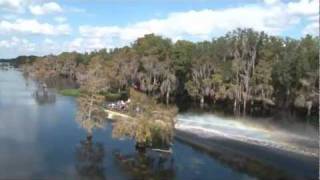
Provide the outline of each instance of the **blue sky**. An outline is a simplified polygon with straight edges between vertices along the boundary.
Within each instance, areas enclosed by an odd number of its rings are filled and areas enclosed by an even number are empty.
[[[271,35],[298,38],[307,34],[318,35],[318,0],[201,0],[61,0],[57,1],[47,0],[0,0],[0,58],[11,58],[20,55],[36,55],[57,54],[63,51],[77,51],[82,52],[108,48],[120,47],[131,43],[137,38],[149,33],[153,33],[170,38],[174,41],[181,39],[196,41],[208,40],[222,35],[236,28],[253,28],[258,31],[264,31]]]

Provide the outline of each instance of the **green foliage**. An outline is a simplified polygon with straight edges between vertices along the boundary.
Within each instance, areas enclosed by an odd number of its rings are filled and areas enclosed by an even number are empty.
[[[178,75],[180,79],[184,79],[182,78],[185,77],[188,71],[190,70],[191,66],[191,62],[194,55],[195,48],[195,44],[191,42],[182,40],[178,40],[174,45],[172,49],[172,53],[171,56],[173,63],[174,68]]]
[[[103,93],[103,94],[105,97],[107,101],[116,101],[121,99],[124,95],[124,93],[119,93],[105,92],[107,93]]]
[[[171,40],[169,39],[165,39],[160,36],[157,36],[153,34],[147,34],[149,35],[145,35],[143,38],[139,38],[133,45],[133,47],[138,53],[139,54],[143,56],[157,55],[160,60],[165,60],[165,58],[167,58],[169,50],[171,47]]]
[[[294,105],[297,107],[302,108],[306,107],[305,106],[306,101],[304,96],[303,95],[299,95],[295,98],[294,103]]]
[[[130,46],[108,50],[104,49],[84,54],[73,52],[61,54],[57,56],[31,57],[19,57],[23,70],[38,80],[43,81],[58,77],[68,78],[77,82],[81,88],[92,94],[104,92],[108,99],[120,99],[119,94],[112,93],[128,90],[132,86],[153,97],[159,102],[186,104],[191,102],[182,102],[181,99],[192,99],[201,103],[212,103],[223,102],[222,104],[233,107],[235,112],[243,111],[243,115],[250,111],[251,106],[246,103],[256,106],[261,106],[260,109],[267,108],[273,109],[288,108],[303,108],[308,110],[308,114],[315,111],[319,104],[319,65],[318,61],[319,53],[319,37],[306,36],[300,39],[283,38],[268,35],[263,32],[257,32],[250,29],[237,29],[213,40],[195,43],[190,41],[180,40],[174,43],[169,39],[150,34],[138,39]]]
[[[189,95],[193,97],[198,97],[199,95],[199,89],[197,87],[195,82],[190,80],[186,82],[185,87],[187,90]]]
[[[170,143],[173,137],[174,123],[174,119],[178,110],[173,106],[165,106],[157,103],[155,99],[133,89],[130,89],[130,98],[131,102],[128,108],[128,114],[133,119],[119,119],[115,122],[113,130],[113,136],[118,137],[129,137],[135,139],[136,142],[144,144],[152,145],[153,142],[159,140],[164,143]]]
[[[81,94],[79,89],[63,89],[59,91],[59,93],[65,96],[70,96],[77,97],[81,95],[79,94]]]

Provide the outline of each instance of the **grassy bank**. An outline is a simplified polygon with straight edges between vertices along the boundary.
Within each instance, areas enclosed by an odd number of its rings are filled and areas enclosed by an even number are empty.
[[[107,92],[109,93],[101,93],[101,95],[105,96],[106,100],[111,101],[115,101],[121,99],[125,99],[127,96],[127,92],[123,92],[117,93]],[[81,93],[86,93],[84,92],[80,92],[80,89],[62,89],[58,90],[58,93],[65,96],[70,96],[77,97],[81,95]]]
[[[81,94],[79,89],[63,89],[58,91],[59,93],[60,94],[66,96],[70,96],[77,97],[81,95],[79,94]]]
[[[124,100],[128,98],[128,92],[126,91],[122,91],[120,92],[104,92],[100,94],[103,95],[104,95],[107,101],[113,101],[122,100],[120,99]]]

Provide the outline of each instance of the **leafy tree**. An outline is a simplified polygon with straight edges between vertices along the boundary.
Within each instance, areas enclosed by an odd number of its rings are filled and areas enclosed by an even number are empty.
[[[169,104],[170,96],[176,89],[177,85],[177,79],[174,73],[170,72],[170,70],[164,72],[164,79],[161,84],[160,89],[162,97],[163,96],[165,96],[167,106]]]
[[[179,40],[174,43],[169,39],[154,34],[150,34],[136,40],[132,45],[108,50],[104,49],[88,53],[64,52],[57,56],[51,55],[41,57],[21,56],[12,60],[13,64],[21,66],[25,73],[39,81],[51,84],[58,79],[70,79],[75,82],[88,97],[93,94],[98,95],[102,92],[113,93],[126,91],[133,86],[148,95],[153,97],[158,101],[179,104],[188,104],[191,98],[199,101],[201,107],[208,100],[233,108],[234,114],[242,114],[251,113],[258,109],[263,111],[267,109],[276,110],[280,109],[303,112],[307,115],[318,115],[319,98],[319,65],[318,61],[319,53],[319,37],[306,36],[300,39],[284,38],[268,35],[263,32],[257,32],[250,29],[237,29],[210,41],[206,41],[194,43],[189,41]]]
[[[170,39],[165,39],[160,36],[157,36],[153,34],[148,34],[141,38],[137,39],[133,45],[133,49],[135,49],[140,56],[157,56],[157,57],[160,61],[164,60],[169,56],[171,45],[172,44]]]
[[[78,98],[78,110],[77,119],[82,127],[86,129],[88,133],[88,137],[91,137],[93,129],[103,127],[105,117],[104,113],[102,109],[102,104],[104,101],[104,97],[99,93],[106,88],[106,82],[103,75],[103,60],[97,57],[90,62],[89,66],[89,70],[87,74],[87,78],[85,83],[81,88],[82,94]]]
[[[174,45],[172,49],[171,58],[173,62],[173,66],[177,76],[180,82],[185,82],[185,78],[187,74],[191,68],[191,62],[194,56],[195,44],[191,42],[182,40],[178,40]]]
[[[283,42],[282,47],[283,51],[282,51],[277,59],[274,64],[272,75],[273,73],[274,84],[275,90],[279,98],[278,99],[280,106],[282,106],[286,108],[289,108],[289,106],[292,102],[293,89],[295,81],[293,74],[295,73],[294,70],[294,66],[293,59],[295,59],[295,53],[292,53],[297,51],[298,45],[297,40],[287,39]]]
[[[261,35],[259,33],[255,32],[251,29],[238,29],[230,34],[233,42],[233,57],[237,63],[236,75],[240,86],[239,93],[241,97],[243,105],[242,109],[244,115],[246,114],[247,102],[251,96],[250,94],[251,90],[250,83],[253,72],[254,74],[254,69],[257,62],[257,54],[259,46],[260,40]]]
[[[197,99],[200,99],[200,107],[203,107],[204,103],[204,100],[205,96],[209,96],[211,92],[212,86],[212,80],[211,78],[214,72],[214,69],[212,64],[207,61],[206,62],[202,62],[206,60],[201,60],[194,64],[191,70],[191,80],[189,80],[186,84],[186,88],[189,94],[193,97]]]
[[[155,142],[159,141],[163,144],[170,144],[173,138],[174,122],[174,118],[178,109],[171,107],[163,106],[159,104],[153,99],[133,89],[130,89],[130,96],[131,102],[128,108],[128,114],[131,118],[120,119],[114,123],[113,132],[113,137],[129,137],[134,139],[140,146],[145,147],[154,145]]]

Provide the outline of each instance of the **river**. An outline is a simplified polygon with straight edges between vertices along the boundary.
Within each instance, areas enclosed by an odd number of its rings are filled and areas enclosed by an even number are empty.
[[[85,130],[81,128],[75,119],[77,107],[75,99],[71,97],[67,97],[56,94],[48,101],[35,98],[34,93],[37,88],[35,82],[24,78],[20,71],[14,69],[0,70],[0,179],[179,179],[183,180],[196,179],[202,180],[207,179],[270,179],[267,177],[281,177],[277,175],[283,171],[266,169],[271,166],[258,163],[254,160],[240,160],[226,153],[218,154],[193,145],[191,141],[177,137],[173,144],[173,155],[166,155],[150,152],[143,154],[135,153],[134,142],[128,139],[114,139],[111,135],[112,124],[106,122],[103,128],[94,130],[93,139],[88,139]],[[312,157],[306,160],[307,166],[307,171],[305,176],[293,173],[280,176],[290,178],[317,178],[317,159]],[[191,130],[187,127],[190,123],[182,123],[185,129],[181,129],[181,122],[201,118],[201,114],[194,119],[192,115],[183,114],[178,116],[180,120],[180,129],[183,134]],[[199,121],[200,125],[194,127],[203,127],[204,122]],[[286,166],[297,166],[288,162]],[[253,146],[249,142],[246,146]],[[188,137],[190,133],[184,136],[179,134],[184,137]],[[223,133],[229,133],[225,129]],[[304,153],[302,157],[308,157]],[[211,129],[215,129],[213,124]],[[199,134],[203,134],[203,130]]]

